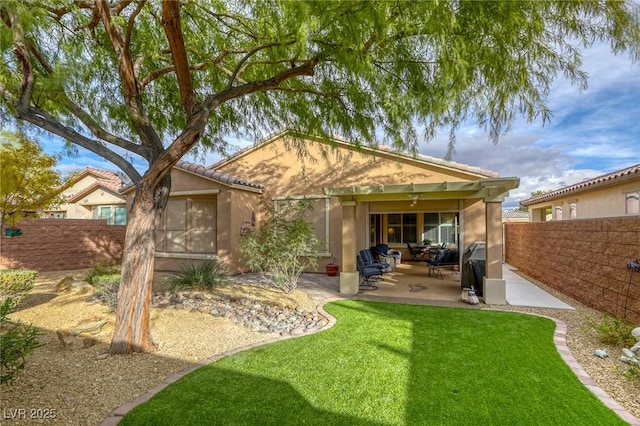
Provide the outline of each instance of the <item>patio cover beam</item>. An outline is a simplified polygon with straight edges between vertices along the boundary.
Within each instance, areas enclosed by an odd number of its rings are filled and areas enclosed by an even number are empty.
[[[519,187],[519,178],[509,177],[507,178],[486,178],[475,181],[457,182],[417,183],[384,185],[385,184],[328,188],[323,189],[325,195],[337,197],[343,200],[366,201],[381,201],[404,200],[409,196],[417,195],[421,200],[430,199],[477,199],[481,198],[486,201],[497,202],[503,201],[509,190]]]

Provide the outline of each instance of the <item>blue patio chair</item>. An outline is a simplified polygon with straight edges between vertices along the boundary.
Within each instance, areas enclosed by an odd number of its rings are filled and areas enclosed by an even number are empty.
[[[390,249],[388,245],[383,243],[375,246],[375,249],[380,257],[379,260],[389,263],[393,262],[393,269],[401,263],[401,259],[402,253],[397,250]],[[372,250],[373,253],[373,247]]]
[[[367,266],[366,265],[361,255],[357,254],[357,260],[356,264],[359,275],[359,287],[362,288],[375,289],[379,288],[374,284],[382,278],[382,273],[380,269],[375,267]]]
[[[391,271],[389,263],[383,262],[377,262],[374,257],[370,249],[362,249],[359,253],[363,260],[366,266],[371,267],[379,268],[381,272],[387,272]]]
[[[435,276],[443,279],[441,267],[449,266],[454,267],[459,265],[459,253],[457,249],[440,249],[437,254],[435,258],[425,260],[429,268],[429,276]]]

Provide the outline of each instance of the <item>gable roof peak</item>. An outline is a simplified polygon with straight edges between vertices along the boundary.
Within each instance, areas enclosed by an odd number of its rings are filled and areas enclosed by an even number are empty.
[[[392,147],[387,145],[378,145],[374,146],[362,144],[358,145],[338,135],[332,135],[329,139],[307,134],[290,129],[285,130],[273,133],[263,139],[252,144],[230,155],[230,156],[208,166],[206,168],[210,170],[215,170],[242,157],[247,154],[268,144],[288,136],[304,138],[317,142],[324,143],[331,143],[345,146],[351,149],[360,149],[375,154],[380,154],[415,161],[422,163],[427,163],[485,177],[499,177],[499,173],[477,167],[438,158],[419,153],[414,155],[410,153],[398,151]]]

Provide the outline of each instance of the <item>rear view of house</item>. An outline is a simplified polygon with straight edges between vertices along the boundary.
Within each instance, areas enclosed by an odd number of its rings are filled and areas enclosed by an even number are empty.
[[[312,219],[318,236],[325,243],[318,266],[323,271],[325,264],[335,259],[341,266],[341,282],[347,287],[358,280],[355,263],[357,250],[384,242],[392,248],[407,252],[407,243],[420,243],[428,239],[435,244],[445,243],[462,249],[476,241],[487,241],[487,278],[503,286],[501,261],[502,245],[502,202],[510,190],[519,186],[518,178],[500,178],[495,173],[478,168],[425,156],[410,156],[382,148],[362,147],[341,139],[326,140],[284,132],[257,143],[216,164],[206,167],[180,161],[172,171],[172,192],[161,226],[157,233],[157,269],[174,269],[186,261],[215,255],[238,272],[245,269],[240,260],[240,235],[247,230],[259,227],[268,218],[264,203],[275,208],[289,199],[308,199],[314,204]]]

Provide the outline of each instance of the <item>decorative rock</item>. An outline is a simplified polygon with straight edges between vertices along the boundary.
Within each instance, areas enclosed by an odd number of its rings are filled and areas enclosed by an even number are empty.
[[[109,356],[109,354],[107,353],[102,353],[104,354],[100,354],[96,356],[96,359],[101,360],[107,359]]]
[[[624,348],[623,347],[622,351],[624,355],[625,356],[629,358],[634,358],[635,354],[630,349]]]
[[[640,349],[640,343],[636,343],[633,347],[630,348],[631,352],[635,353],[639,351]]]
[[[623,356],[619,359],[623,362],[633,365],[640,366],[640,360],[638,360],[634,358],[629,358],[625,356]]]
[[[600,358],[605,358],[609,357],[609,355],[606,350],[600,349],[593,351],[593,353],[594,355]]]
[[[636,339],[636,341],[640,342],[640,327],[637,327],[633,329],[631,333]]]
[[[86,334],[98,334],[101,330],[103,326],[107,323],[107,320],[100,320],[96,321],[80,324],[74,327],[70,330],[71,334],[75,335]]]
[[[282,336],[299,335],[316,331],[321,329],[330,322],[316,312],[305,311],[302,306],[290,307],[282,306],[251,299],[247,297],[233,298],[227,295],[209,294],[198,292],[181,292],[173,294],[166,292],[155,292],[152,299],[152,306],[157,308],[174,309],[185,309],[191,312],[208,312],[214,317],[227,319],[254,332],[265,333],[277,333]]]

